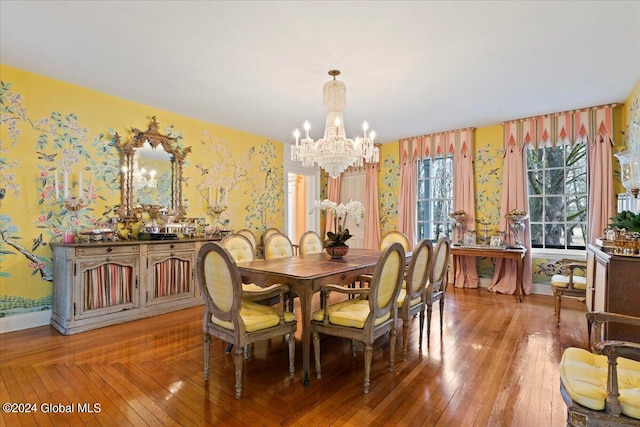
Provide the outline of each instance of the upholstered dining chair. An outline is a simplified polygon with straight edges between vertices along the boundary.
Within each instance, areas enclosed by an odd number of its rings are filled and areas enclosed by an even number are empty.
[[[246,346],[258,341],[283,336],[287,337],[289,354],[289,375],[293,378],[294,371],[296,319],[294,314],[285,311],[284,295],[288,290],[288,286],[278,285],[270,288],[271,295],[278,295],[281,302],[278,308],[258,304],[244,299],[240,273],[232,256],[225,248],[216,243],[209,242],[204,244],[199,251],[196,263],[198,282],[205,306],[203,323],[204,341],[204,379],[208,381],[211,335],[219,338],[234,346],[235,384],[235,394],[238,399],[242,395],[242,374],[244,360],[243,353]]]
[[[561,383],[560,388],[561,394],[567,406],[567,426],[640,426],[640,343],[624,341],[603,341],[603,327],[605,323],[612,322],[640,326],[640,317],[600,312],[587,314],[588,323],[594,324],[595,328],[594,336],[591,340],[591,351],[573,347],[567,348],[564,352],[559,366]]]
[[[235,234],[238,234],[243,236],[247,238],[251,244],[253,248],[255,253],[258,243],[257,238],[255,234],[252,230],[248,229],[243,229],[237,230]]]
[[[427,305],[427,340],[430,341],[430,327],[433,308],[433,303],[439,301],[440,327],[441,335],[443,331],[443,317],[445,298],[445,290],[447,285],[451,246],[449,238],[443,236],[438,239],[433,251],[433,266],[431,272],[431,276],[425,291],[425,302]]]
[[[323,244],[322,240],[319,235],[315,232],[310,230],[302,234],[299,240],[299,251],[300,255],[310,254],[315,253],[319,253],[323,251]]]
[[[433,263],[432,262],[433,246],[431,241],[427,239],[423,239],[418,244],[413,252],[397,301],[398,305],[398,315],[403,323],[402,344],[402,357],[405,361],[408,350],[408,339],[409,323],[412,317],[419,313],[419,344],[421,347],[423,336],[423,331],[425,311],[425,291],[430,278]]]
[[[323,308],[312,314],[311,330],[313,338],[316,371],[317,377],[321,379],[320,346],[319,334],[323,334],[346,338],[364,343],[364,394],[369,392],[373,342],[379,337],[390,332],[389,345],[390,349],[389,362],[389,371],[393,370],[396,337],[397,313],[397,299],[403,279],[405,260],[404,248],[398,243],[394,243],[384,250],[376,265],[371,283],[369,288],[353,288],[337,285],[326,285],[321,288],[321,298],[323,302]],[[349,299],[330,304],[329,294],[333,292],[360,296],[360,298]]]
[[[564,266],[565,274],[557,274],[552,276],[551,281],[551,287],[554,295],[555,301],[554,311],[555,315],[556,325],[560,326],[560,316],[562,300],[563,297],[570,297],[579,299],[584,302],[586,299],[586,262],[584,261],[569,259],[564,259],[559,262]],[[581,270],[583,274],[582,276],[575,274],[575,270]]]
[[[236,263],[241,262],[247,262],[255,260],[255,253],[254,248],[248,238],[243,235],[237,234],[232,234],[222,239],[220,243],[224,248],[228,250]],[[254,299],[255,295],[258,295],[265,289],[255,284],[243,284],[243,290],[248,298]]]
[[[382,236],[380,243],[380,249],[382,250],[389,246],[392,243],[397,242],[403,246],[405,253],[411,251],[411,245],[407,236],[403,233],[399,231],[389,231]]]
[[[264,247],[264,259],[273,259],[292,256],[294,255],[294,249],[292,244],[288,236],[282,233],[278,232],[274,232],[265,240]]]

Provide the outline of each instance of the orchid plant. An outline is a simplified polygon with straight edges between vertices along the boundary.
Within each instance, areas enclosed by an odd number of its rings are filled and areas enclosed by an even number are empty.
[[[335,232],[331,231],[327,232],[327,238],[323,243],[323,247],[346,246],[346,241],[352,237],[345,225],[348,217],[351,216],[358,227],[360,222],[364,217],[365,210],[362,202],[350,200],[347,204],[338,204],[328,199],[314,202],[315,207],[324,211],[331,212],[333,216],[334,228]]]

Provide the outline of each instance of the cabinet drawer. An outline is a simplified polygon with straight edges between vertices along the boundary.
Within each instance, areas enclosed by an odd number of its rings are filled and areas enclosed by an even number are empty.
[[[134,254],[140,252],[140,245],[99,245],[101,246],[85,247],[81,247],[77,248],[77,257],[99,256],[104,255],[127,254]]]
[[[161,252],[172,251],[191,250],[195,250],[195,242],[171,242],[173,243],[168,243],[150,244],[148,249],[149,253]]]

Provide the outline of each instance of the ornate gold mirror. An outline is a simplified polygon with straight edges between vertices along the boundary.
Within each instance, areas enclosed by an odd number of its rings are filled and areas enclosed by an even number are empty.
[[[120,145],[120,138],[116,133],[116,140],[120,148],[122,173],[121,186],[121,203],[118,213],[123,220],[132,220],[137,219],[140,213],[154,209],[160,209],[171,211],[176,218],[183,218],[186,213],[183,205],[182,192],[182,173],[184,161],[191,148],[179,149],[178,139],[161,133],[155,116],[153,116],[148,130],[144,132],[132,127],[133,136],[126,142]]]

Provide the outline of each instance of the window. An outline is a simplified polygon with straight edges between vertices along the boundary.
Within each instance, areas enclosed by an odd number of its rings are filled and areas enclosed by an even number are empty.
[[[532,247],[554,249],[585,249],[585,244],[587,213],[587,152],[585,144],[581,143],[573,146],[565,145],[527,149],[526,153],[531,234]]]
[[[434,241],[442,234],[451,237],[451,221],[448,215],[453,209],[453,156],[433,158],[426,158],[418,161],[417,204],[417,234],[418,240],[426,238]]]

